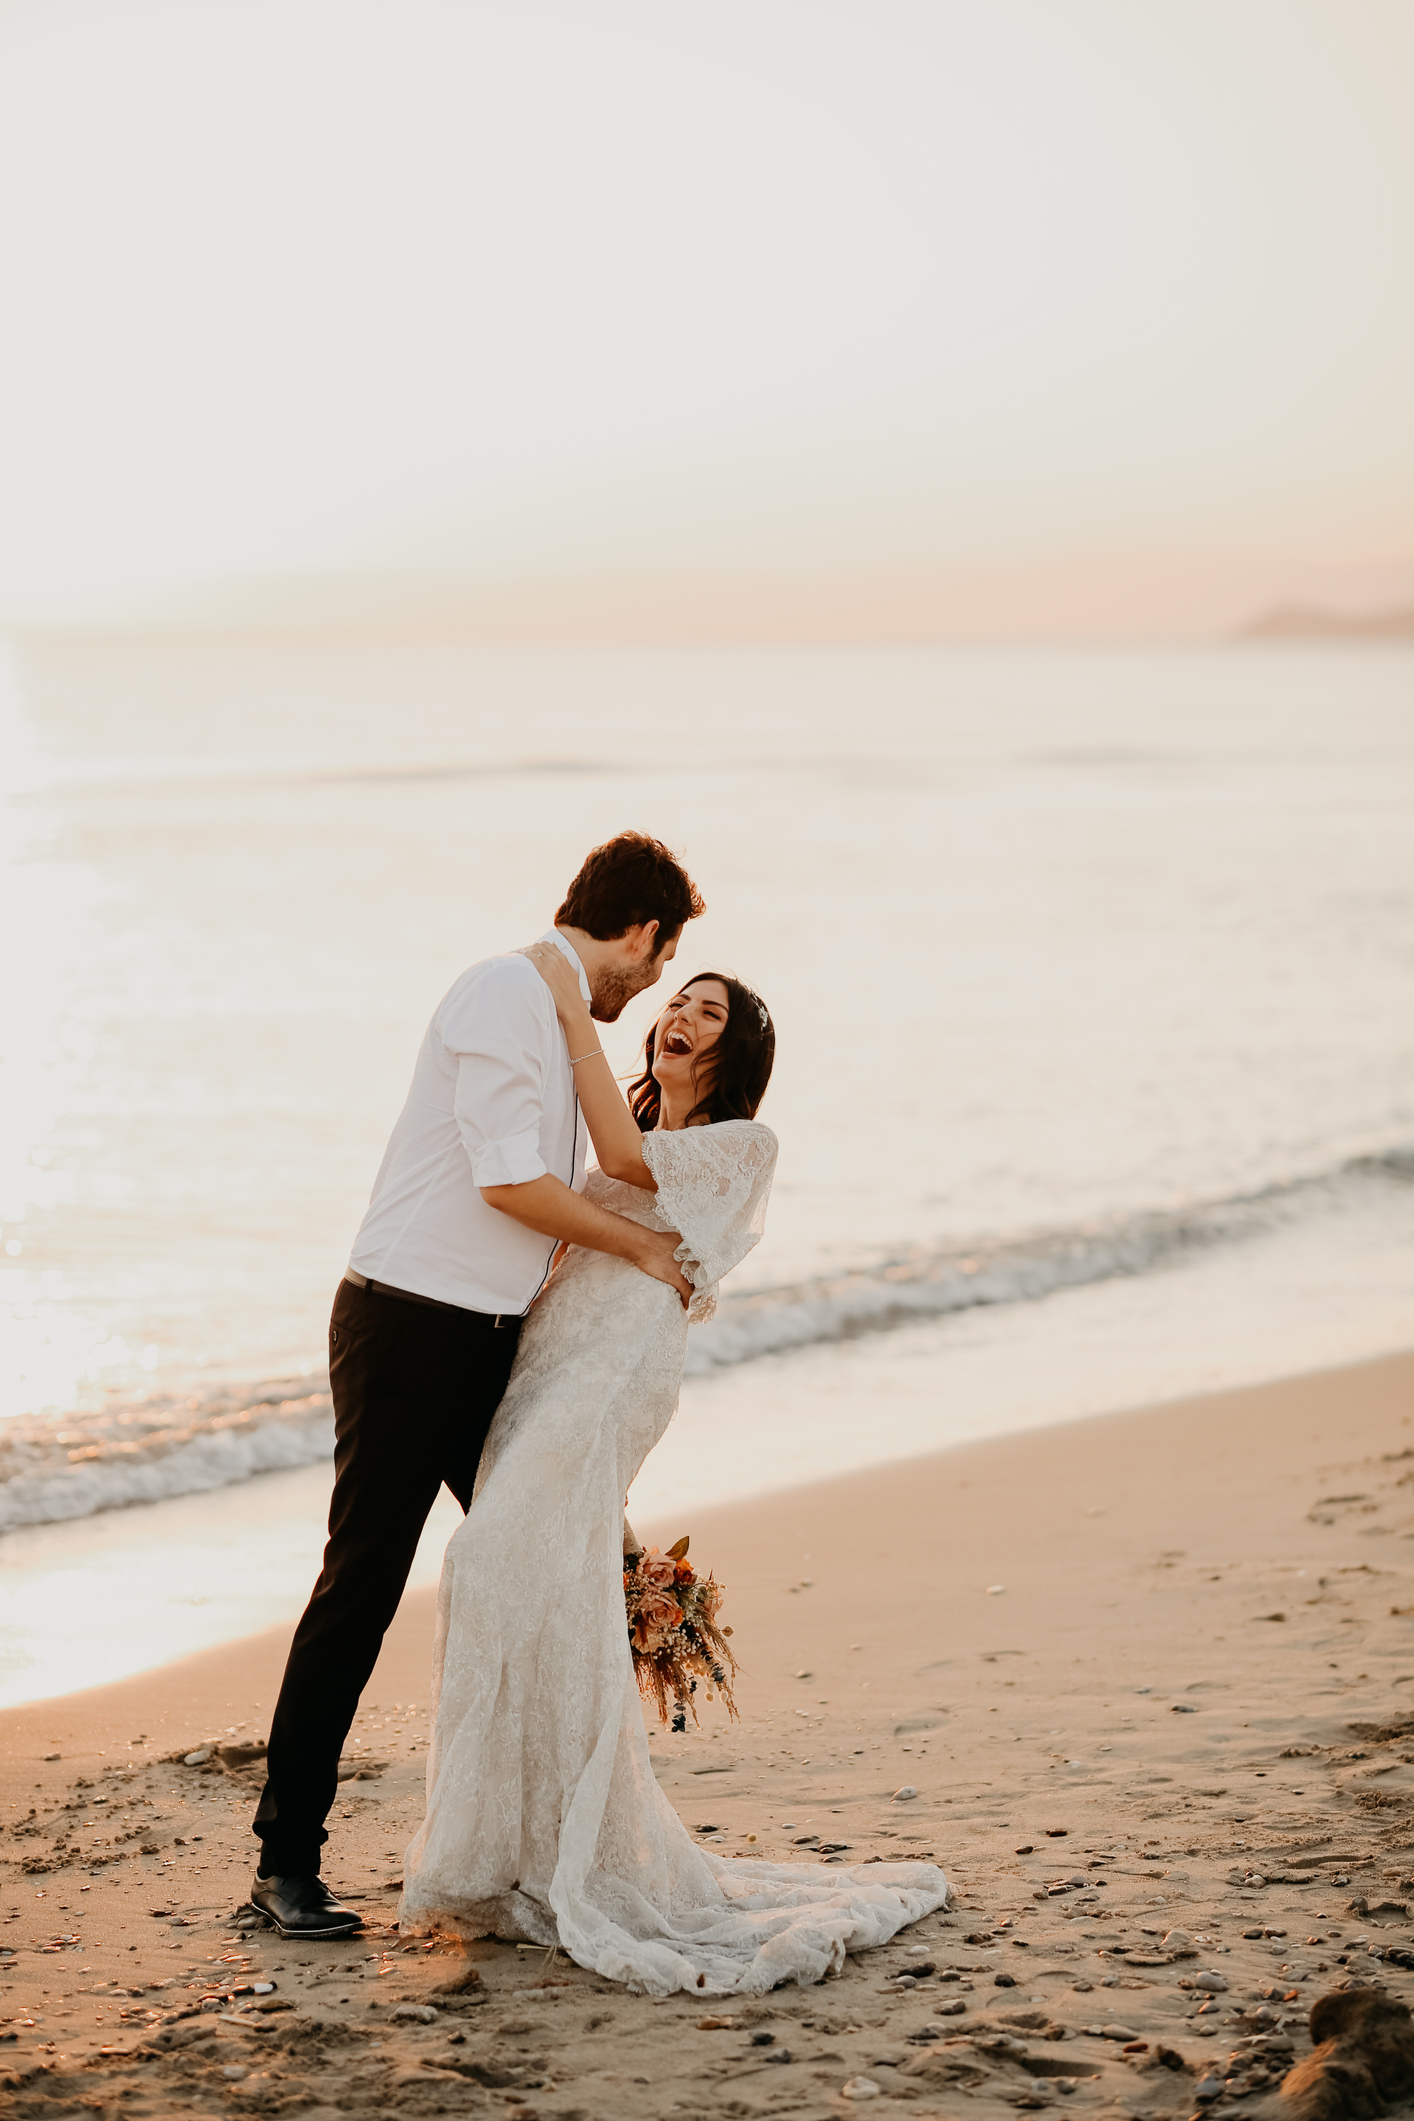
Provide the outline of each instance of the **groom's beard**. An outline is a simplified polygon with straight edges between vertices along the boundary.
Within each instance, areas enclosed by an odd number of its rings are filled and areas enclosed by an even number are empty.
[[[597,975],[591,983],[591,1015],[597,1021],[605,1023],[616,1022],[627,1002],[638,993],[655,983],[661,969],[659,959],[644,966],[609,968]]]

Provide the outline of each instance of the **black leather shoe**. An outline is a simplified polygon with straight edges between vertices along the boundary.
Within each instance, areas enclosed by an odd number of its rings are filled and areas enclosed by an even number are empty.
[[[312,1874],[263,1877],[256,1873],[248,1904],[275,1924],[282,1936],[317,1940],[336,1938],[363,1928],[362,1915],[338,1902],[319,1876]]]

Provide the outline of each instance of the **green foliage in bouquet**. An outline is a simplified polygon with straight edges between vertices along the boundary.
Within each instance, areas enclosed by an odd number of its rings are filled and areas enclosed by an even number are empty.
[[[710,1702],[715,1689],[733,1720],[738,1716],[730,1688],[738,1667],[725,1638],[733,1632],[716,1624],[724,1593],[711,1576],[700,1578],[686,1560],[690,1540],[685,1536],[664,1554],[655,1548],[625,1557],[624,1582],[627,1622],[637,1684],[644,1699],[655,1702],[661,1721],[684,1733],[688,1713],[698,1722],[694,1697],[700,1680]]]

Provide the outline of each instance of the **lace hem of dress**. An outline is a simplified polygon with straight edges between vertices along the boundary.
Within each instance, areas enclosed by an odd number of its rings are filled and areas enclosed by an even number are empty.
[[[905,1926],[949,1904],[949,1886],[939,1866],[927,1861],[900,1861],[833,1867],[822,1876],[820,1867],[744,1858],[726,1860],[702,1851],[723,1895],[717,1907],[700,1907],[676,1930],[672,1923],[635,1935],[594,1911],[578,1906],[564,1923],[546,1903],[515,1888],[490,1900],[411,1908],[405,1894],[398,1921],[403,1934],[449,1933],[468,1939],[493,1936],[502,1941],[561,1947],[576,1963],[641,1993],[663,1996],[680,1991],[714,1996],[764,1994],[786,1983],[811,1986],[841,1971],[847,1953],[885,1944]]]

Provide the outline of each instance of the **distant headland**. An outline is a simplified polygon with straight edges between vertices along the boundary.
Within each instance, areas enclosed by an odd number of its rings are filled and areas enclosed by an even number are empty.
[[[1341,612],[1311,605],[1293,605],[1275,608],[1242,629],[1239,638],[1254,641],[1286,641],[1397,642],[1414,641],[1414,603],[1402,607],[1362,613]]]

